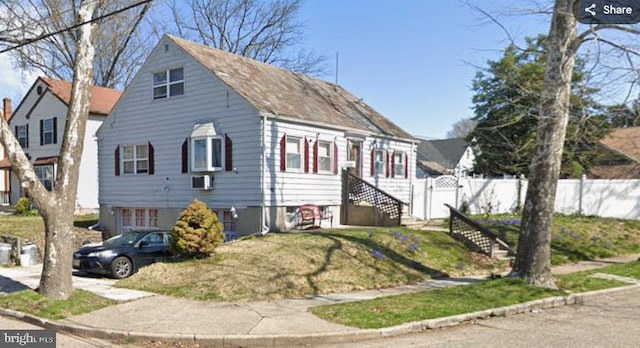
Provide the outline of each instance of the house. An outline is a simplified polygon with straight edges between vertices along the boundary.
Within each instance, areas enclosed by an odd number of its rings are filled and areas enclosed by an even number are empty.
[[[334,225],[342,222],[341,209],[343,198],[342,168],[351,167],[352,174],[404,202],[409,202],[414,165],[415,140],[406,132],[340,86],[165,34],[153,50],[98,131],[100,219],[107,235],[113,235],[124,229],[171,228],[184,208],[196,197],[217,212],[227,231],[239,235],[296,228],[298,207],[309,202],[334,215]]]
[[[10,170],[6,169],[0,169],[0,206],[10,206]],[[12,111],[11,102],[10,98],[3,98],[2,116],[8,122],[11,116]],[[3,147],[0,143],[0,168],[6,168],[10,167],[9,161]]]
[[[450,138],[452,139],[432,140],[420,140],[417,146],[417,177],[421,178],[433,176],[448,175],[461,176],[465,176],[472,172],[475,160],[475,156],[472,148],[464,138]]]
[[[592,167],[589,174],[590,177],[598,179],[636,179],[640,178],[640,127],[627,127],[625,128],[615,128],[610,131],[608,135],[603,138],[599,141],[599,145],[605,150],[598,160],[598,164]]]
[[[14,129],[15,135],[31,162],[37,175],[45,187],[50,190],[54,187],[57,168],[57,162],[64,134],[67,112],[71,94],[71,82],[44,77],[39,77],[31,87],[9,120],[10,127]],[[98,210],[98,185],[97,146],[95,134],[101,124],[119,97],[121,92],[112,89],[100,87],[93,87],[93,95],[91,100],[90,111],[85,130],[85,138],[81,160],[78,184],[77,208],[76,213],[85,213]],[[13,171],[10,176],[10,201],[12,205],[16,204],[19,198],[26,195],[21,188],[19,179]],[[10,169],[11,165],[6,161],[0,169]]]

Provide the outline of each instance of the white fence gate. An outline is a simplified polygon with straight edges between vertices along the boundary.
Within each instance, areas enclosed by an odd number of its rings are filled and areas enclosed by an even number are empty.
[[[463,202],[468,205],[470,212],[474,214],[489,213],[511,213],[524,204],[527,186],[527,180],[523,178],[515,179],[487,179],[457,178],[450,176],[442,176],[435,178],[417,179],[413,185],[412,215],[422,219],[436,219],[448,217],[448,209],[443,205],[446,203],[459,208]],[[640,219],[640,180],[592,180],[584,178],[576,179],[559,180],[556,195],[555,208],[557,212],[566,214],[579,213],[604,217],[631,219]]]

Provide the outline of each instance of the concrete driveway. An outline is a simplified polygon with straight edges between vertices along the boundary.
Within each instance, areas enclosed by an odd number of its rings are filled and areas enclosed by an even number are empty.
[[[113,286],[117,280],[104,277],[95,276],[73,271],[73,284],[76,289],[80,289],[92,292],[100,296],[120,301],[127,301],[155,295],[151,293],[135,290],[116,288]],[[0,292],[10,293],[30,288],[34,289],[38,287],[42,270],[42,264],[23,267],[10,267],[0,268]]]

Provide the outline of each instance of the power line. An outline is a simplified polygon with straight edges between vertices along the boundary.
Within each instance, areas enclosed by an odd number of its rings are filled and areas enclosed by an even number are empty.
[[[92,23],[126,11],[128,10],[153,1],[154,0],[143,0],[118,10],[113,11],[109,13],[91,19],[87,21],[82,22],[60,30],[42,35],[38,37],[26,40],[26,41],[8,48],[0,50],[0,54],[11,51],[16,49],[42,40],[61,33],[74,29],[78,28],[83,25]]]

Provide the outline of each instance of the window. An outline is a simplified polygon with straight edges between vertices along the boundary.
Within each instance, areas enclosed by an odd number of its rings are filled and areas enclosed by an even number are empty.
[[[318,150],[318,167],[319,171],[324,172],[331,172],[332,158],[331,148],[332,143],[323,141],[319,141]]]
[[[53,187],[54,177],[54,165],[42,165],[40,166],[34,166],[34,170],[37,176],[43,185],[48,191],[52,191]]]
[[[57,142],[57,119],[55,116],[54,118],[44,119],[40,120],[40,141],[41,145],[56,144]]]
[[[122,227],[134,229],[154,228],[158,227],[158,209],[154,208],[122,208],[121,211],[122,223]]]
[[[147,143],[143,145],[137,145],[123,146],[123,166],[125,174],[133,174],[148,173],[149,169],[149,147]]]
[[[375,150],[375,175],[384,175],[384,170],[385,166],[384,159],[384,150]]]
[[[128,208],[124,208],[121,210],[122,220],[122,225],[125,226],[132,226],[132,210]]]
[[[28,148],[28,125],[23,125],[21,126],[16,126],[15,128],[16,136],[22,148]]]
[[[161,99],[174,96],[183,95],[184,93],[184,77],[183,68],[179,68],[153,73],[153,99]]]
[[[405,175],[405,165],[404,160],[405,158],[404,153],[400,152],[395,152],[394,155],[394,169],[393,167],[395,177],[404,177]]]
[[[205,137],[192,138],[192,171],[218,171],[223,169],[223,142],[221,136],[209,136]]]
[[[223,220],[222,220],[225,232],[235,232],[236,230],[236,222],[234,218],[233,220],[233,215],[231,211],[224,210],[222,216],[223,216]]]
[[[286,167],[296,170],[302,170],[302,138],[296,137],[288,136],[286,142]]]
[[[160,245],[167,244],[168,241],[165,241],[164,234],[165,233],[149,233],[143,240],[149,245]]]

